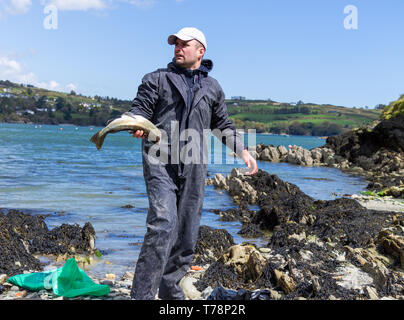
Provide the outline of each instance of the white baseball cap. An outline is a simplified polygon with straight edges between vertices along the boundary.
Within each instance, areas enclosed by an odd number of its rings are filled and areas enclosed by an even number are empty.
[[[178,32],[178,33],[170,35],[168,38],[168,44],[173,45],[174,45],[176,41],[176,37],[184,41],[188,41],[194,39],[198,41],[204,46],[205,50],[207,50],[207,44],[206,39],[204,35],[201,31],[196,28],[192,27],[186,27],[182,29]]]

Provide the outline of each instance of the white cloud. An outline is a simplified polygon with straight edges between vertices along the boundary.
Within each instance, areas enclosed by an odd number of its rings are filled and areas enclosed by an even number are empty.
[[[9,7],[10,13],[19,14],[24,14],[29,11],[30,8],[32,4],[31,0],[11,0],[10,3],[11,6]]]
[[[69,90],[67,91],[76,91],[77,89],[77,85],[76,85],[72,83],[69,84],[65,87]]]
[[[55,5],[59,10],[64,11],[77,11],[100,10],[108,9],[113,8],[113,4],[121,2],[125,2],[140,8],[149,8],[155,5],[159,0],[40,0],[40,4],[43,6],[51,5]],[[0,0],[0,18],[5,16],[9,14],[23,14],[27,13],[30,9],[32,5],[32,0]],[[178,2],[182,2],[184,0],[175,0]]]
[[[10,14],[12,15],[23,14],[27,13],[32,5],[32,4],[31,0],[0,0],[0,18]]]
[[[103,9],[107,8],[107,4],[106,1],[102,0],[41,0],[41,4],[44,5],[55,5],[59,10],[64,11],[62,10],[69,11],[86,11],[92,9],[100,10]]]
[[[0,56],[0,79],[5,80],[9,80],[13,82],[27,84],[31,84],[37,87],[52,90],[61,90],[61,85],[57,81],[53,80],[48,82],[40,81],[36,75],[32,72],[28,70],[19,62],[14,58],[7,56]]]
[[[126,2],[131,4],[137,7],[144,8],[148,8],[152,6],[156,3],[156,0],[119,0],[122,2]]]

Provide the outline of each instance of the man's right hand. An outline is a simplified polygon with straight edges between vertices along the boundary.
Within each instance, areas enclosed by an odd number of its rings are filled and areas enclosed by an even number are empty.
[[[145,138],[143,130],[136,130],[135,132],[131,131],[129,132],[134,136],[132,137],[139,138]]]

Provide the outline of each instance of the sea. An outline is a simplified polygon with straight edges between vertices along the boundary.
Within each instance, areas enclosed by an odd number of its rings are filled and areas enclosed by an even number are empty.
[[[148,208],[148,200],[143,175],[141,148],[141,141],[124,132],[108,135],[103,146],[99,152],[89,140],[91,136],[102,128],[89,126],[61,125],[16,124],[0,123],[0,208],[17,209],[27,213],[46,215],[45,221],[49,230],[64,223],[83,225],[90,221],[96,232],[95,245],[102,255],[96,258],[94,264],[85,268],[87,273],[96,277],[104,277],[106,273],[114,273],[119,277],[127,271],[134,272],[146,228],[146,219]],[[273,163],[257,161],[259,168],[297,186],[304,192],[315,199],[328,200],[339,198],[347,194],[356,194],[366,190],[367,182],[361,177],[346,174],[337,169],[324,167],[306,167],[283,163]],[[261,246],[268,242],[264,239],[246,239],[237,234],[241,226],[241,222],[222,222],[212,209],[224,210],[237,207],[225,191],[215,189],[211,186],[206,186],[201,223],[210,227],[226,229],[234,238],[235,243],[249,242]],[[260,143],[286,146],[296,145],[309,149],[325,145],[325,140],[318,137],[256,134],[255,139],[245,134],[245,141],[250,147]],[[225,147],[217,150],[212,136],[211,150],[212,154],[208,168],[208,179],[219,173],[226,175],[234,168],[246,167],[242,161],[229,156],[230,150]],[[59,265],[48,257],[39,257],[46,265],[45,270]],[[222,160],[219,164],[216,156],[222,154]],[[251,206],[250,210],[257,210],[257,206]]]

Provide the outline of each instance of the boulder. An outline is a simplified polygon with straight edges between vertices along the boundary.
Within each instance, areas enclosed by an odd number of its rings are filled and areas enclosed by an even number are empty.
[[[261,275],[266,264],[266,260],[260,252],[254,246],[247,244],[241,245],[235,245],[229,248],[222,256],[219,261],[223,263],[224,265],[233,269],[233,271],[247,281],[251,280],[256,281]]]
[[[211,263],[219,258],[230,246],[234,245],[234,241],[232,236],[224,229],[214,229],[210,227],[206,226],[200,226],[199,231],[198,238],[195,247],[193,262],[193,264],[198,265]]]
[[[276,269],[274,271],[274,276],[278,287],[280,287],[285,294],[288,294],[294,291],[295,291],[296,284],[294,280],[289,276],[287,274]]]

